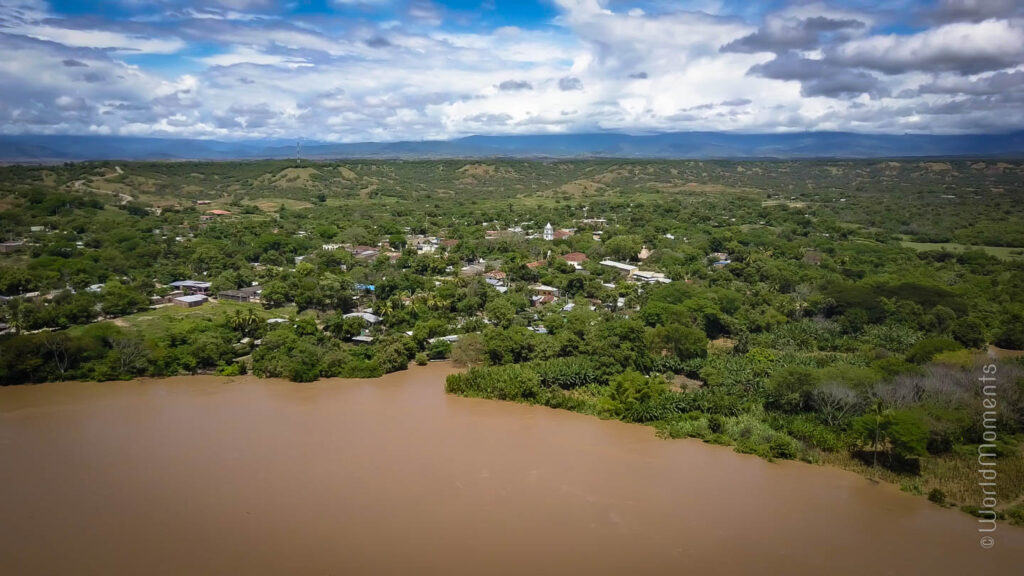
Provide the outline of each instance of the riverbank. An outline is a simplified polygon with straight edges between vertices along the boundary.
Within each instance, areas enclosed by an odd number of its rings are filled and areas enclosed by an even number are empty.
[[[0,389],[1,512],[6,520],[0,544],[0,572],[22,574],[342,573],[351,574],[566,574],[658,574],[681,569],[715,573],[862,574],[868,571],[910,574],[1010,573],[1024,555],[1024,532],[1001,529],[993,550],[980,549],[974,519],[837,469],[792,462],[772,463],[697,442],[664,442],[646,427],[521,404],[454,397],[441,390],[450,365],[434,363],[372,380],[323,380],[303,385],[277,380],[204,376],[103,383],[61,383]]]

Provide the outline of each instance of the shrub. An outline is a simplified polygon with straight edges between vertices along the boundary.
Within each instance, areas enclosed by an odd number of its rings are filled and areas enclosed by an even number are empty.
[[[524,400],[531,401],[537,399],[541,392],[540,379],[534,371],[519,365],[510,365],[506,366],[484,367],[471,368],[467,373],[449,375],[446,380],[446,389],[449,393],[505,400]]]
[[[771,400],[774,407],[787,412],[799,412],[808,406],[813,392],[819,383],[819,376],[814,370],[799,366],[787,366],[774,372],[769,381],[769,387]]]
[[[916,364],[923,364],[931,360],[940,353],[958,350],[963,347],[957,342],[949,338],[941,337],[935,337],[922,340],[914,344],[910,349],[906,355],[906,361]]]
[[[424,366],[428,364],[429,360],[428,356],[425,353],[421,352],[416,355],[414,360],[416,364],[420,366]]]
[[[783,434],[776,434],[769,444],[769,450],[772,457],[786,459],[793,459],[797,457],[799,450],[799,445],[796,440]]]
[[[985,331],[985,325],[979,319],[967,317],[957,320],[952,327],[952,334],[954,338],[964,346],[968,348],[980,348],[984,346],[986,342]]]
[[[928,500],[932,502],[940,505],[944,505],[946,501],[946,496],[945,492],[938,488],[933,488],[928,494]]]
[[[429,359],[434,360],[442,360],[451,356],[452,352],[452,344],[445,340],[436,340],[427,347],[426,353]]]
[[[549,387],[555,387],[568,390],[602,381],[595,367],[589,359],[581,357],[571,357],[569,358],[560,358],[544,361],[534,362],[529,366],[538,374],[542,386]]]
[[[376,361],[356,358],[349,361],[339,366],[334,376],[345,378],[374,378],[382,376],[385,372]]]
[[[708,424],[709,418],[698,413],[690,413],[679,419],[670,420],[664,427],[663,432],[672,438],[685,438],[692,437],[706,440],[710,438],[712,434]]]

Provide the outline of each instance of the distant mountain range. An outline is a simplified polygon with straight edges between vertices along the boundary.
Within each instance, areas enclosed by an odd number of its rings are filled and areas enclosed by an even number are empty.
[[[930,157],[1019,157],[1024,156],[1024,135],[1023,131],[1005,134],[941,135],[893,135],[834,132],[811,132],[780,134],[748,134],[713,132],[694,132],[636,135],[608,133],[522,136],[475,136],[443,141],[413,141],[382,143],[356,143],[302,142],[301,157],[309,159],[353,158],[470,158],[493,157],[581,158],[592,157],[678,159],[827,158]],[[94,160],[216,160],[278,158],[293,158],[296,152],[295,142],[284,140],[229,141],[101,136],[0,135],[0,162],[42,162]]]

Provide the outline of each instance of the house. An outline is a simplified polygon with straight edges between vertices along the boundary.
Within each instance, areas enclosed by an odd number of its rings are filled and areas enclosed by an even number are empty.
[[[596,227],[604,226],[607,222],[607,220],[603,218],[591,218],[587,219],[584,219],[580,221],[582,224],[589,225]]]
[[[0,243],[0,253],[11,253],[20,250],[24,247],[25,243],[24,241],[12,241]]]
[[[357,259],[366,261],[375,259],[379,255],[380,251],[379,248],[361,245],[350,247],[349,252]]]
[[[415,249],[418,254],[432,254],[440,245],[438,238],[434,237],[429,237],[422,235],[413,235],[407,234],[405,237],[407,246]]]
[[[324,251],[330,251],[332,252],[344,246],[341,244],[328,243],[330,244],[323,244],[321,249]]]
[[[506,273],[502,271],[498,270],[493,270],[484,274],[486,279],[491,280],[504,281],[506,278]]]
[[[218,292],[218,299],[244,303],[255,302],[259,302],[259,296],[262,291],[262,286],[257,285],[235,290],[229,290]]]
[[[638,270],[633,273],[632,278],[633,279],[640,282],[651,283],[671,283],[671,279],[667,278],[664,273],[647,271],[642,271]]]
[[[547,264],[548,263],[544,260],[540,260],[538,261],[530,262],[525,265],[528,268],[532,270],[532,269],[536,269],[543,266]]]
[[[731,263],[731,261],[727,259],[723,259],[725,260],[720,260],[713,263],[712,266],[718,268],[724,267],[725,266]]]
[[[548,295],[556,297],[559,295],[559,290],[556,288],[551,286],[540,284],[530,285],[531,290],[541,295]]]
[[[609,260],[604,260],[600,262],[600,265],[612,268],[624,273],[628,276],[632,276],[638,269],[638,267],[632,265]]]
[[[195,294],[191,295],[181,296],[173,299],[172,303],[177,306],[188,308],[197,307],[208,301],[208,297],[200,294]]]
[[[206,213],[215,216],[225,216],[232,215],[232,212],[224,210],[216,209],[211,210],[207,210]]]
[[[211,204],[211,201],[207,200],[197,200],[196,203],[198,205],[207,205]]]
[[[42,232],[46,232],[47,230],[46,226],[31,226],[30,228],[30,232],[37,233]]]
[[[559,240],[564,239],[570,237],[574,235],[575,231],[574,229],[560,229],[555,231],[553,235],[555,240]]]
[[[588,261],[588,257],[584,253],[578,252],[573,252],[563,255],[561,258],[568,263],[578,270],[578,269],[582,268],[582,263]]]
[[[545,227],[543,231],[543,240],[550,241],[555,239],[555,232],[553,227],[549,221]]]
[[[159,301],[154,300],[153,302],[156,304],[173,304],[174,299],[185,295],[184,291],[180,290],[174,290],[159,298]]]
[[[642,261],[647,259],[653,254],[653,250],[649,249],[644,245],[638,255],[638,259]]]
[[[94,284],[87,287],[85,291],[92,293],[101,293],[105,285],[102,283],[97,283],[99,284]]]
[[[360,318],[368,323],[373,324],[377,324],[381,322],[382,318],[378,316],[368,312],[351,312],[353,313],[344,314],[342,318]]]
[[[197,294],[206,294],[210,288],[211,284],[210,282],[205,282],[190,280],[185,280],[183,281],[176,281],[169,284],[172,287],[181,289],[186,295]]]
[[[468,264],[459,270],[460,276],[476,276],[484,273],[486,266],[484,263]]]
[[[552,295],[534,295],[531,299],[533,306],[542,306],[554,302],[556,299],[556,297]]]

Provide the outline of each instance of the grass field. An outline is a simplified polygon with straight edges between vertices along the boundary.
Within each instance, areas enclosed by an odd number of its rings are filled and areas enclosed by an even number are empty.
[[[145,329],[147,334],[164,333],[167,329],[184,320],[215,320],[232,315],[237,311],[255,310],[263,317],[267,319],[278,317],[285,318],[295,315],[296,309],[293,305],[277,309],[266,310],[258,304],[227,302],[214,302],[210,301],[196,308],[185,308],[173,305],[169,305],[106,321],[125,328]],[[73,326],[72,331],[83,328]]]
[[[971,249],[980,249],[998,258],[1006,260],[1024,260],[1024,254],[1016,253],[1024,250],[1023,248],[990,246],[974,246],[955,243],[926,243],[906,241],[901,241],[902,245],[919,251],[936,250],[945,250],[953,252],[961,252]]]

